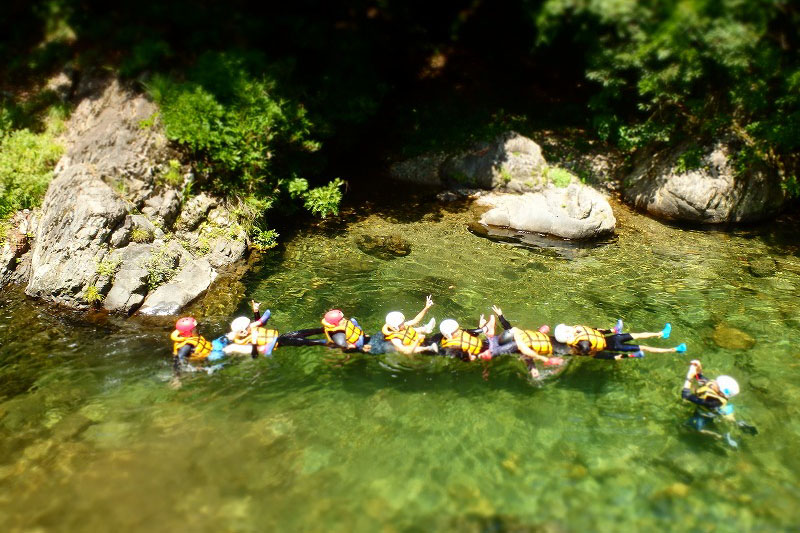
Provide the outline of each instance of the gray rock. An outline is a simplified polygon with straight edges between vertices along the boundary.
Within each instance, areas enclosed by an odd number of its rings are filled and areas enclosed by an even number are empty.
[[[397,180],[420,185],[425,185],[433,187],[441,187],[443,183],[440,177],[439,171],[442,164],[447,158],[447,154],[440,152],[425,154],[408,160],[392,164],[390,167],[390,175]]]
[[[224,237],[220,237],[214,240],[211,245],[211,250],[207,258],[210,264],[216,268],[221,268],[239,260],[243,259],[247,251],[247,244],[244,236],[239,239],[231,239]]]
[[[26,275],[19,267],[23,261],[23,257],[29,257],[30,243],[30,236],[34,234],[36,225],[35,218],[31,212],[26,209],[15,214],[8,222],[8,227],[5,242],[0,248],[0,286],[13,282],[20,282],[20,278]]]
[[[169,188],[161,190],[156,194],[147,198],[142,209],[142,213],[155,220],[164,227],[168,228],[173,225],[180,211],[181,200],[178,192],[174,189]]]
[[[165,233],[144,215],[130,215],[130,219],[134,227],[147,232],[155,239],[162,239]]]
[[[194,231],[205,220],[210,210],[218,205],[218,201],[214,198],[202,193],[190,199],[186,204],[182,212],[175,225],[175,229],[179,231]]]
[[[110,247],[116,249],[121,248],[130,243],[131,235],[134,225],[131,216],[127,216],[119,227],[114,230],[109,239],[109,243]]]
[[[159,287],[155,291],[148,295],[144,303],[140,309],[140,313],[147,315],[168,315],[175,314],[207,289],[218,274],[206,259],[201,258],[190,262],[183,268],[173,280]]]
[[[448,157],[440,166],[440,175],[445,183],[461,187],[475,187],[513,192],[535,191],[542,189],[546,182],[543,173],[547,166],[540,147],[532,140],[513,132],[507,132],[490,143],[482,143],[465,152]]]
[[[527,193],[520,195],[492,193],[483,196],[477,200],[477,204],[492,207],[481,218],[480,222],[484,224],[552,235],[568,239],[581,240],[595,239],[613,233],[616,222],[612,209],[605,198],[598,192],[584,185],[574,183],[565,188],[549,186],[539,193]]]
[[[154,246],[149,244],[132,243],[125,248],[115,253],[114,257],[120,261],[120,266],[113,280],[113,284],[106,296],[103,304],[106,309],[116,312],[129,313],[135,310],[143,301],[148,290],[148,280],[149,272],[144,266],[153,252]]]
[[[90,167],[82,164],[71,164],[65,169],[61,169],[49,187],[43,203],[41,219],[37,229],[31,261],[32,274],[26,289],[27,295],[50,299],[58,303],[81,308],[87,307],[84,298],[86,288],[94,284],[98,259],[103,257],[112,228],[117,228],[127,215],[127,207],[107,184],[94,175]]]
[[[687,153],[688,146],[656,153],[644,153],[638,158],[633,170],[625,180],[624,198],[635,206],[659,218],[715,224],[719,223],[753,221],[775,215],[785,203],[786,195],[780,186],[780,180],[767,169],[755,164],[743,173],[738,172],[732,160],[733,144],[727,140],[720,140],[704,149],[698,169],[680,171],[679,162]]]

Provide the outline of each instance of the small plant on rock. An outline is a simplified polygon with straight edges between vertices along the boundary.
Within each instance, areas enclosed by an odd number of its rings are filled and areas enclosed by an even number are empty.
[[[85,291],[84,298],[89,305],[93,306],[102,301],[103,297],[96,286],[90,284]]]
[[[152,242],[154,237],[153,233],[149,230],[136,225],[133,229],[131,233],[131,240],[138,243],[147,243]]]

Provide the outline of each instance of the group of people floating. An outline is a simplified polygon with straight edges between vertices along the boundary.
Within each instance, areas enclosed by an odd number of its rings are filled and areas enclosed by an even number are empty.
[[[424,308],[413,318],[407,321],[402,311],[389,312],[379,334],[368,335],[354,317],[346,318],[340,309],[331,309],[321,319],[321,327],[281,333],[266,326],[271,314],[269,309],[259,316],[260,303],[252,301],[253,319],[241,315],[232,321],[230,332],[210,342],[197,332],[197,321],[192,317],[184,317],[178,320],[171,336],[173,344],[173,366],[177,377],[181,371],[202,368],[210,372],[220,367],[218,362],[228,356],[269,356],[279,346],[324,346],[340,349],[345,352],[423,354],[456,358],[466,361],[489,360],[504,355],[514,354],[525,363],[532,379],[541,378],[537,362],[546,367],[559,367],[565,364],[564,356],[583,356],[612,360],[644,357],[644,353],[683,353],[687,349],[684,342],[670,349],[630,343],[635,340],[653,338],[668,339],[672,329],[669,322],[658,332],[624,333],[621,319],[610,329],[561,324],[556,325],[551,336],[549,326],[544,325],[535,330],[513,327],[496,304],[488,320],[481,314],[477,328],[465,329],[454,319],[445,319],[440,324],[438,333],[432,334],[436,323],[435,318],[420,326],[434,301],[428,295]],[[722,419],[747,432],[756,433],[754,427],[734,419],[730,399],[739,392],[739,385],[733,377],[723,375],[711,381],[702,375],[700,362],[694,359],[691,363],[682,392],[682,398],[697,405],[697,410],[689,422],[696,430],[722,438],[732,447],[738,446],[728,432],[718,433],[707,427],[715,419]],[[497,321],[503,327],[502,333],[496,333]]]

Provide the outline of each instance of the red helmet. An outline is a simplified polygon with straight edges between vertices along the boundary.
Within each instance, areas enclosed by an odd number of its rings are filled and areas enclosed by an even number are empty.
[[[183,317],[178,320],[175,327],[177,331],[183,335],[186,335],[192,332],[197,325],[197,321],[192,317]]]
[[[327,312],[324,316],[324,321],[332,325],[333,326],[337,326],[344,316],[342,310],[334,309]]]
[[[550,331],[550,327],[547,325],[543,325],[538,328],[538,331],[544,334],[548,334]]]

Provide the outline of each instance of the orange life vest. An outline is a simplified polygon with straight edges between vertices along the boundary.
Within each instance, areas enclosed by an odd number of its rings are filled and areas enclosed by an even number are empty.
[[[419,343],[423,342],[425,337],[418,332],[412,327],[408,326],[401,330],[397,331],[390,329],[388,325],[384,325],[382,332],[386,340],[390,342],[394,339],[399,339],[404,346],[413,346],[419,337],[420,338]]]
[[[575,326],[576,334],[572,342],[566,343],[570,346],[577,347],[579,342],[584,341],[588,341],[590,344],[590,353],[594,354],[601,351],[606,348],[607,344],[605,337],[601,332],[595,329],[584,326]]]
[[[182,336],[178,330],[174,330],[170,337],[173,342],[173,355],[177,355],[181,348],[189,344],[195,348],[190,356],[190,359],[205,359],[212,352],[212,344],[200,335],[194,335],[187,337]]]
[[[322,318],[321,322],[324,328],[324,333],[328,341],[329,342],[333,343],[332,337],[333,333],[344,332],[346,340],[349,344],[356,344],[364,333],[362,329],[355,325],[351,320],[343,318],[336,327]]]
[[[518,346],[522,345],[526,346],[538,354],[544,356],[553,354],[553,347],[549,335],[543,333],[538,331],[528,330],[522,330],[515,327],[514,338]]]
[[[441,343],[442,348],[456,348],[472,355],[477,355],[482,352],[482,340],[479,338],[459,329],[449,339],[443,336]]]

